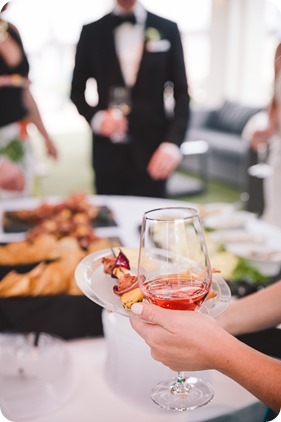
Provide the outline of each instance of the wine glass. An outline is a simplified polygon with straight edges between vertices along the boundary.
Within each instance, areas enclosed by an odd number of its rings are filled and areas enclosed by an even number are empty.
[[[142,223],[138,265],[138,275],[139,285],[146,300],[157,305],[170,310],[195,311],[204,311],[203,303],[209,292],[212,281],[212,272],[209,260],[203,227],[197,209],[182,207],[169,207],[147,211],[144,215]],[[177,378],[160,382],[152,391],[151,397],[154,402],[165,409],[182,411],[194,409],[208,403],[214,396],[213,387],[208,383],[194,377],[187,378],[183,372],[179,372]]]
[[[257,147],[257,164],[250,166],[248,170],[248,174],[251,176],[256,177],[262,179],[268,177],[272,172],[271,166],[267,164],[268,153],[269,151],[268,143],[265,141],[259,141]]]
[[[130,91],[128,87],[118,86],[114,86],[110,88],[109,97],[109,109],[113,112],[115,119],[121,119],[128,116],[131,110],[131,98]],[[123,133],[116,132],[112,135],[111,140],[116,143],[128,143],[128,135]]]

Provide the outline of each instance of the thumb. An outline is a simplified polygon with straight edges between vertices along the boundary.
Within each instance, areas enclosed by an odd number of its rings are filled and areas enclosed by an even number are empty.
[[[144,320],[151,323],[163,326],[165,326],[165,322],[167,318],[166,311],[162,308],[153,304],[145,302],[138,302],[134,304],[133,304],[131,308],[132,313],[136,315],[138,315]]]

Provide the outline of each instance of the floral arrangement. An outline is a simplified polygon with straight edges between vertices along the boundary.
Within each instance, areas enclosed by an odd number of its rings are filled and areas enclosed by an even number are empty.
[[[148,27],[145,32],[145,42],[156,41],[162,40],[161,39],[161,35],[158,29],[157,29],[153,27]]]

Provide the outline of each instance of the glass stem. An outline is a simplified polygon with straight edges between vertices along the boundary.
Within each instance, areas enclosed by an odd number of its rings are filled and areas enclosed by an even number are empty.
[[[183,372],[178,372],[177,375],[177,379],[173,386],[171,388],[171,393],[175,395],[185,395],[189,393],[191,391],[192,387],[192,386],[187,383],[186,380],[185,373]]]
[[[177,375],[177,383],[180,384],[185,383],[186,379],[185,377],[185,373],[183,372],[178,372]]]
[[[259,164],[263,164],[266,163],[267,157],[268,148],[266,143],[260,143],[258,146],[257,154],[258,156],[258,160],[257,160]]]

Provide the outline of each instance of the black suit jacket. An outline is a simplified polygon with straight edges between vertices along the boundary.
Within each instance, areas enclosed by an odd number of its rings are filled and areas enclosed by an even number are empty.
[[[134,145],[134,150],[139,162],[145,167],[152,154],[161,142],[167,141],[180,145],[184,139],[187,127],[189,114],[189,101],[187,81],[182,46],[180,35],[177,25],[173,22],[148,12],[146,23],[146,28],[154,28],[158,30],[162,39],[169,40],[170,48],[166,51],[148,52],[144,39],[144,48],[136,81],[131,91],[132,101],[132,108],[129,118],[129,133]],[[77,46],[71,89],[71,98],[80,113],[89,123],[96,111],[108,108],[110,86],[124,86],[125,82],[121,70],[114,44],[114,32],[112,14],[108,14],[97,21],[83,26]],[[174,87],[175,107],[174,114],[169,117],[165,111],[163,96],[164,85],[170,81]],[[90,106],[85,99],[85,84],[90,77],[96,79],[99,100],[95,107]],[[94,135],[95,152],[98,152],[100,142],[106,143],[102,136]]]

